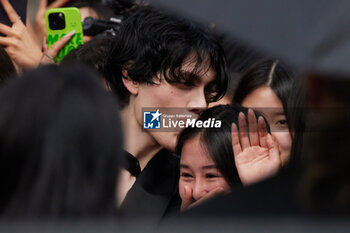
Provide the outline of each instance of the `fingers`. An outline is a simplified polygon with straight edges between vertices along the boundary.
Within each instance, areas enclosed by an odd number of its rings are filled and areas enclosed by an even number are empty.
[[[261,116],[259,116],[258,121],[258,128],[259,136],[260,146],[266,148],[267,148],[267,136],[268,134],[265,121],[263,117]]]
[[[12,38],[4,37],[0,37],[0,45],[2,45],[6,47],[8,46],[12,46],[16,44],[15,43],[13,39]]]
[[[10,27],[6,25],[0,23],[0,32],[5,35],[8,36],[10,36],[18,38],[19,36],[16,31],[15,31]]]
[[[50,9],[55,8],[59,8],[63,6],[71,0],[57,0],[55,1],[46,8]]]
[[[192,202],[192,190],[186,186],[184,186],[184,197],[182,199],[181,208],[180,206],[181,211],[183,211],[187,209],[189,207]]]
[[[7,1],[9,0],[0,0],[3,7],[8,16],[8,17],[13,24],[19,21],[20,19],[20,18],[16,12],[13,8],[11,4]]]
[[[272,136],[273,135],[268,134],[266,137],[267,148],[270,149],[272,149],[276,147],[276,143],[277,144]]]
[[[232,144],[233,152],[235,156],[241,153],[242,151],[239,139],[238,129],[236,124],[234,123],[232,123],[231,132]]]
[[[57,56],[58,52],[68,43],[72,36],[73,35],[75,34],[75,30],[73,30],[73,31],[64,36],[54,44],[52,45],[50,49],[47,48],[47,44],[45,42],[43,48],[44,48],[44,52],[40,62],[42,64],[49,64],[54,63],[54,62],[53,58]]]
[[[202,202],[212,198],[220,194],[226,193],[225,192],[225,190],[221,187],[219,187],[215,189],[210,191],[211,192],[209,192],[199,200],[195,202],[198,203],[196,204],[202,203]]]
[[[188,206],[188,208],[191,208],[196,206],[218,195],[226,193],[225,192],[225,190],[221,187],[219,187],[209,192],[204,196],[200,199],[193,203]]]
[[[46,10],[47,4],[47,0],[40,0],[38,7],[38,10]]]
[[[48,46],[46,42],[47,39],[45,35],[42,41],[42,44],[43,52],[46,53],[48,49]]]
[[[245,115],[241,112],[240,112],[238,117],[239,129],[239,135],[240,137],[242,150],[244,150],[246,148],[250,147],[250,143],[248,135],[247,123],[246,122]]]
[[[277,167],[280,168],[282,167],[282,163],[279,151],[278,144],[276,140],[272,135],[268,134],[267,137],[267,144],[269,151],[271,160],[272,159],[277,165],[278,163]]]
[[[279,156],[279,151],[278,144],[276,140],[272,135],[268,134],[266,138],[267,146],[270,151],[273,150],[273,152],[277,152],[278,158]]]
[[[53,58],[50,57],[52,56],[47,54],[48,46],[46,42],[46,37],[44,36],[42,48],[43,48],[43,55],[41,59],[40,64],[53,64],[55,63],[53,59]]]
[[[53,57],[55,57],[57,55],[61,48],[63,48],[66,44],[76,32],[74,29],[73,31],[64,36],[54,44],[52,45],[50,49],[48,49],[46,53]]]
[[[251,109],[248,110],[248,115],[249,131],[250,145],[253,146],[259,146],[259,140],[258,129],[257,120],[254,111]]]

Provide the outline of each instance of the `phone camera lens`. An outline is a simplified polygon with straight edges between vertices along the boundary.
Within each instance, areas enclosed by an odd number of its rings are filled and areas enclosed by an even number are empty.
[[[48,19],[49,17],[49,26],[51,30],[62,30],[66,27],[65,18],[64,14],[61,12],[57,13],[53,13],[49,14]]]

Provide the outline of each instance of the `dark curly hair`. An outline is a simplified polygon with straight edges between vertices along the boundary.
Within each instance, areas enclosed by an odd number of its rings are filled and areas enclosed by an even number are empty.
[[[106,70],[105,74],[112,89],[117,94],[124,105],[128,103],[130,94],[125,87],[122,81],[124,68],[128,73],[128,76],[134,81],[141,83],[155,84],[155,77],[162,74],[167,82],[172,83],[181,83],[190,86],[194,85],[195,81],[201,78],[199,77],[211,67],[214,71],[217,77],[205,89],[207,102],[212,102],[222,97],[226,93],[227,83],[226,64],[223,51],[216,37],[213,33],[201,27],[200,25],[174,15],[165,13],[159,10],[149,6],[141,6],[129,18],[124,21],[119,31],[119,35],[114,42],[110,55],[107,61]],[[182,66],[187,59],[194,63],[195,67],[190,74],[181,71]],[[125,63],[132,61],[130,66],[126,68]]]

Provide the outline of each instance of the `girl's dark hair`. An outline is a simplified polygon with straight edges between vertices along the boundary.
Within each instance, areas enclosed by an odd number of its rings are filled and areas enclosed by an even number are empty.
[[[0,90],[0,176],[1,182],[0,215],[6,218],[19,217],[42,218],[72,218],[113,216],[115,208],[115,190],[122,143],[121,127],[118,111],[118,104],[112,96],[104,90],[97,79],[90,70],[76,66],[59,67],[55,66],[47,66],[25,73],[22,77],[11,80]]]
[[[140,6],[130,17],[123,22],[118,35],[115,41],[106,66],[106,76],[113,91],[117,94],[124,105],[128,104],[130,94],[125,87],[122,81],[123,75],[122,70],[126,69],[130,78],[134,81],[141,83],[155,84],[155,79],[159,74],[163,75],[165,80],[170,83],[182,83],[189,86],[193,86],[210,67],[215,71],[215,79],[206,88],[205,92],[208,102],[215,101],[225,94],[227,86],[227,79],[226,64],[223,51],[216,37],[212,32],[203,28],[198,24],[173,15],[162,12],[149,6]],[[182,67],[187,58],[195,67],[190,73],[182,71]],[[129,67],[124,65],[128,62],[132,62]]]
[[[260,87],[269,86],[281,101],[283,106],[283,109],[287,119],[289,130],[293,139],[293,142],[291,154],[291,160],[294,160],[301,153],[302,135],[304,127],[303,118],[303,105],[302,101],[303,97],[300,85],[298,83],[295,79],[294,75],[290,69],[285,64],[273,59],[262,59],[246,69],[243,73],[240,81],[234,94],[233,103],[241,104],[246,97],[252,92]]]
[[[241,77],[241,74],[245,67],[247,67],[262,59],[263,56],[256,50],[246,45],[242,42],[237,39],[232,37],[225,34],[220,35],[220,39],[225,55],[227,64],[228,74],[228,86],[226,94],[232,102],[233,95],[236,88]]]
[[[238,116],[240,112],[244,113],[247,119],[248,109],[237,105],[219,105],[208,109],[202,113],[198,119],[203,121],[214,118],[222,122],[220,128],[199,128],[195,127],[191,128],[186,128],[179,136],[176,151],[177,154],[181,154],[182,149],[186,141],[195,137],[200,134],[200,139],[202,146],[206,149],[219,170],[222,174],[228,184],[232,187],[241,183],[235,164],[232,146],[231,127],[233,122],[238,126]],[[265,119],[265,121],[269,132],[269,126]],[[256,113],[257,119],[260,115]],[[249,128],[248,122],[247,125]]]
[[[0,44],[0,85],[1,85],[6,82],[9,78],[10,77],[16,73],[16,70],[10,58],[2,46]]]
[[[269,59],[264,59],[255,63],[243,71],[242,77],[239,83],[235,92],[233,101],[237,103],[242,103],[245,98],[253,91],[261,87],[265,86],[269,86],[276,94],[282,102],[283,106],[287,108],[288,99],[292,90],[293,85],[294,81],[292,72],[283,64],[277,60]]]

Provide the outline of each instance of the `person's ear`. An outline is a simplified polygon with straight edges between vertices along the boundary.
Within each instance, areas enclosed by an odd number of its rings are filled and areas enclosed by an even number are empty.
[[[122,72],[123,77],[122,78],[123,83],[127,90],[133,95],[137,95],[138,93],[139,87],[139,83],[131,79],[128,74],[128,69],[132,64],[132,62],[130,60],[123,65]]]

